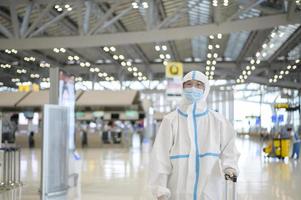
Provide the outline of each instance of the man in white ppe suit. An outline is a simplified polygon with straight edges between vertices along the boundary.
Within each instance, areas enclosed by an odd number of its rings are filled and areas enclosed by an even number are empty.
[[[210,90],[208,78],[202,73],[197,71],[192,71],[185,75],[183,79],[183,97],[176,111],[170,113],[164,117],[159,130],[156,136],[155,142],[151,153],[149,182],[154,198],[160,200],[224,200],[224,173],[232,176],[238,174],[238,168],[237,164],[239,155],[235,145],[235,132],[231,124],[220,114],[214,111],[209,110],[206,103],[206,99]]]

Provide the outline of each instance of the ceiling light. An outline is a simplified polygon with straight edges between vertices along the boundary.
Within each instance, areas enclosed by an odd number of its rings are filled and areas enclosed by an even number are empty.
[[[113,55],[113,59],[116,60],[118,60],[118,56],[117,55]]]
[[[298,64],[300,61],[299,59],[294,62]]]
[[[57,11],[61,12],[63,10],[60,6],[57,10]]]
[[[250,62],[252,65],[255,64],[255,60],[253,58]]]
[[[279,75],[279,79],[282,79],[284,77],[281,75]]]
[[[250,66],[246,66],[246,70],[250,70]]]
[[[79,57],[78,56],[74,56],[74,60],[79,60]]]
[[[98,76],[101,77],[104,75],[102,73],[98,73]]]
[[[95,68],[94,70],[95,72],[99,72],[100,71],[99,68]]]
[[[106,46],[102,49],[106,52],[109,52],[110,51],[109,47],[106,47]]]
[[[215,48],[219,49],[221,47],[219,46],[221,45],[217,44],[216,43]]]
[[[291,69],[291,65],[288,65],[287,68],[288,70]]]
[[[160,51],[160,46],[158,45],[156,45],[155,48],[156,51]]]
[[[206,70],[209,71],[210,70],[210,66],[206,66]]]
[[[257,52],[256,55],[256,57],[260,57],[261,53],[260,55],[260,52]]]
[[[262,46],[262,48],[266,48],[267,46],[267,44],[265,42]]]
[[[218,39],[222,39],[222,34],[220,32],[217,36]]]
[[[251,70],[255,70],[257,68],[253,65],[251,68]]]
[[[136,72],[138,70],[137,67],[133,67],[133,71]]]
[[[236,82],[239,83],[240,83],[240,79],[237,79]]]
[[[244,83],[245,82],[244,79],[241,79],[241,83]]]
[[[206,62],[207,65],[210,65],[211,63],[210,59],[209,61],[208,59]]]
[[[280,74],[283,75],[284,73],[283,69],[281,72],[280,70]]]
[[[215,70],[215,66],[212,66],[211,69],[213,72]]]
[[[241,79],[243,79],[243,76],[241,75],[238,77]]]
[[[163,60],[163,65],[165,65],[165,67],[168,63],[169,62],[165,60],[164,62]]]
[[[128,65],[126,66],[131,66],[133,64],[129,61],[128,60],[126,64]]]
[[[211,50],[213,49],[213,46],[212,45],[208,45],[208,49]]]
[[[60,51],[63,53],[67,52],[66,51],[66,49],[62,48],[60,48]]]
[[[72,61],[73,59],[73,57],[72,56],[68,56],[68,60]]]
[[[211,70],[210,75],[212,75],[213,77],[214,74],[213,70],[212,72]]]
[[[132,68],[130,67],[129,67],[126,69],[130,72],[132,72]]]
[[[95,72],[94,68],[90,68],[90,72]]]
[[[103,73],[103,76],[106,77],[107,77],[108,74],[107,73]]]
[[[262,52],[262,57],[266,57],[267,54],[264,52],[263,54]]]
[[[277,79],[274,79],[273,82],[276,83],[277,81]]]
[[[159,56],[162,60],[163,59],[165,58],[164,54],[160,54]]]
[[[110,78],[108,77],[105,78],[106,81],[110,81]]]
[[[133,8],[135,9],[139,8],[138,3],[137,2],[133,2],[132,5]]]
[[[208,76],[210,75],[210,72],[208,71],[207,70],[205,74]]]
[[[85,65],[86,67],[90,67],[92,65],[88,62],[86,62]]]
[[[70,6],[69,4],[65,4],[65,7],[66,9],[71,7]]]
[[[72,11],[72,7],[70,7],[66,10],[68,11]]]
[[[245,70],[241,73],[244,75],[246,75],[246,71]]]
[[[216,54],[215,52],[213,56],[215,57],[213,58],[215,58],[219,57],[218,56],[217,52]]]
[[[116,48],[113,46],[111,46],[110,49],[113,53],[114,52],[116,51]]]
[[[251,75],[251,71],[248,71],[247,74],[249,77]]]
[[[246,75],[244,75],[244,79],[247,79],[249,77]]]
[[[277,79],[278,77],[278,75],[274,75],[274,79]]]
[[[214,39],[214,36],[212,35],[209,36],[210,39]]]
[[[285,74],[288,75],[289,73],[289,71],[285,71]]]
[[[83,67],[85,67],[85,63],[81,62],[80,61],[80,66]]]
[[[137,72],[134,72],[133,74],[136,78],[138,76]]]
[[[260,60],[256,60],[256,64],[260,64],[262,62]]]
[[[143,75],[142,72],[138,72],[138,76],[142,76]]]
[[[171,58],[170,54],[167,54],[165,55],[166,59],[170,59]]]
[[[295,65],[293,65],[292,68],[295,69],[298,67]]]
[[[126,62],[124,61],[122,61],[121,64],[123,67],[126,66]]]
[[[142,4],[143,8],[148,8],[149,6],[147,2],[143,2]]]
[[[274,47],[274,44],[272,42],[269,47],[272,48]]]
[[[274,32],[272,32],[271,35],[272,38],[276,36],[276,33]]]
[[[213,60],[212,63],[212,65],[216,65],[217,61],[216,63],[216,60]]]
[[[119,55],[119,59],[122,60],[124,59],[124,56],[123,55]]]
[[[211,58],[212,56],[211,52],[210,54],[209,52],[207,55],[208,58]]]

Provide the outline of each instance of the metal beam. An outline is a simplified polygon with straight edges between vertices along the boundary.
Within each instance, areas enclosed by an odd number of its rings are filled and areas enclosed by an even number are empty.
[[[15,38],[19,38],[20,34],[19,27],[19,22],[17,13],[16,8],[16,2],[17,1],[13,0],[11,4],[10,3],[10,8],[11,22],[13,26],[14,34]]]
[[[27,31],[29,20],[29,18],[31,14],[33,6],[33,2],[30,2],[26,8],[26,12],[23,18],[20,32],[20,33],[21,38],[25,33]]]
[[[11,32],[5,27],[1,24],[0,25],[0,33],[1,33],[8,38],[12,38],[13,36]]]
[[[291,50],[298,45],[301,40],[301,27],[299,27],[283,44],[269,59],[268,61],[271,62],[277,58],[279,56],[286,54]]]
[[[246,7],[242,9],[240,9],[228,18],[227,21],[230,21],[238,17],[243,13],[247,12],[261,3],[267,0],[251,0],[249,4],[244,6]]]
[[[278,15],[254,18],[224,23],[219,25],[211,24],[189,27],[172,28],[160,30],[146,31],[134,32],[120,33],[106,34],[91,36],[76,36],[54,37],[47,37],[24,39],[0,39],[1,49],[11,48],[24,49],[41,49],[54,48],[58,46],[68,48],[74,48],[87,47],[111,45],[120,45],[140,43],[157,42],[171,40],[178,40],[191,38],[203,35],[207,36],[211,34],[220,33],[226,34],[232,32],[247,31],[271,28],[276,26],[301,22],[301,16],[291,21],[287,21],[286,15],[282,14]]]
[[[88,35],[92,35],[96,33],[105,23],[107,19],[111,16],[112,16],[112,15],[116,8],[117,7],[121,4],[119,3],[114,4],[107,12],[106,10],[106,13],[102,16],[101,20],[99,20],[96,24],[88,33]]]
[[[56,1],[50,1],[46,8],[45,8],[42,12],[34,21],[28,29],[24,35],[23,38],[27,37],[39,24],[41,21],[45,16],[52,8],[55,2]]]
[[[67,11],[65,11],[61,14],[52,19],[51,20],[40,27],[35,31],[31,33],[28,37],[30,38],[34,36],[35,36],[49,27],[49,26],[63,18],[70,12],[66,10]]]
[[[95,33],[99,33],[103,32],[106,28],[110,26],[120,19],[122,17],[127,14],[132,10],[132,6],[128,7],[128,8],[124,10],[116,16],[109,21],[107,21],[98,29],[93,32]]]
[[[83,1],[79,0],[77,0],[76,5],[77,5],[76,7],[77,17],[78,33],[78,34],[82,36],[83,34],[84,36],[83,25],[83,20],[82,9],[84,5]]]
[[[83,30],[84,34],[87,34],[89,30],[89,22],[92,6],[92,2],[90,1],[85,1],[85,4],[84,2],[86,9],[84,17],[83,26]]]

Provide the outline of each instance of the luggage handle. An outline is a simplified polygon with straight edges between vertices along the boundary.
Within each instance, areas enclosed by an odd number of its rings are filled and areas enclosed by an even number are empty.
[[[225,180],[230,180],[234,182],[235,184],[237,181],[237,176],[236,175],[230,176],[229,174],[225,174]]]

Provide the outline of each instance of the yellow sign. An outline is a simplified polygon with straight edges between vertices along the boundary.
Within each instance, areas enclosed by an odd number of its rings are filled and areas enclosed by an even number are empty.
[[[166,66],[166,77],[169,78],[179,77],[182,78],[183,74],[183,64],[179,62],[168,62]]]
[[[286,103],[278,103],[274,105],[274,108],[278,109],[282,108],[286,108],[285,109],[289,108],[289,105]]]
[[[39,91],[39,85],[34,83],[32,86],[32,91],[36,92]]]
[[[21,92],[26,92],[30,91],[30,85],[19,85],[18,90]]]
[[[39,85],[34,83],[35,84],[29,85],[30,84],[24,85],[19,85],[18,87],[18,91],[22,92],[26,92],[33,91],[35,92],[39,91]]]

